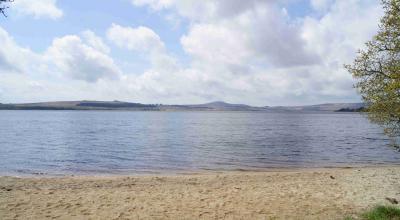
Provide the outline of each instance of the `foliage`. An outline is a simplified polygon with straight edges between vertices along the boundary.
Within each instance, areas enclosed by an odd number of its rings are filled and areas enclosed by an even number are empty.
[[[0,0],[0,13],[4,15],[5,16],[6,16],[5,11],[8,7],[7,4],[7,3],[15,1],[13,0]]]
[[[400,220],[400,208],[392,206],[378,206],[365,213],[360,216],[362,220]],[[348,217],[344,219],[347,220],[353,220],[353,218],[352,217]]]
[[[383,126],[387,134],[393,137],[400,136],[400,0],[381,0],[385,13],[381,21],[377,35],[370,41],[366,43],[366,49],[359,51],[357,56],[352,65],[344,65],[357,81],[355,85],[367,106],[367,110],[370,120]]]
[[[368,220],[400,220],[400,209],[396,207],[392,206],[378,206],[376,207],[370,211],[362,215],[363,219]]]

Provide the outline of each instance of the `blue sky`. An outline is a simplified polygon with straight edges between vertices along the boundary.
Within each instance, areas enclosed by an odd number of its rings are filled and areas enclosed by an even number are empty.
[[[8,18],[0,18],[0,42],[4,46],[0,50],[0,102],[26,102],[87,99],[106,100],[119,100],[150,103],[199,103],[219,100],[256,105],[293,105],[332,102],[358,102],[360,98],[352,87],[353,79],[341,66],[345,63],[351,62],[357,51],[376,31],[382,11],[378,1],[366,0],[283,0],[279,1],[259,0],[240,1],[236,0],[210,0],[206,1],[184,0],[119,0],[115,1],[41,0],[15,0],[7,12]]]
[[[132,7],[130,0],[116,0],[111,3],[108,1],[84,0],[86,1],[76,0],[70,0],[66,1],[58,1],[57,6],[63,10],[63,16],[59,19],[33,19],[29,16],[20,16],[17,11],[13,10],[7,12],[9,18],[0,20],[1,26],[14,36],[17,42],[24,46],[29,47],[38,52],[45,50],[55,37],[73,34],[89,29],[104,37],[104,32],[113,23],[117,23],[126,26],[147,26],[154,30],[166,43],[169,49],[179,54],[183,52],[179,44],[179,40],[188,28],[189,22],[183,21],[181,25],[175,25],[164,18],[169,14],[165,12],[158,13],[151,9],[140,7]],[[308,1],[300,0],[290,4],[283,4],[292,16],[302,18],[313,9],[311,9]]]
[[[19,14],[18,11],[12,10],[8,11],[9,19],[1,19],[1,24],[15,39],[21,46],[28,47],[37,52],[44,52],[52,42],[54,38],[79,33],[86,30],[90,30],[96,33],[97,36],[105,37],[105,32],[114,22],[126,26],[145,26],[149,27],[159,34],[167,46],[170,51],[180,57],[184,58],[182,49],[179,45],[179,37],[184,34],[185,26],[175,26],[163,18],[164,13],[156,13],[144,8],[133,7],[129,1],[123,0],[119,0],[112,3],[105,1],[88,0],[84,1],[76,0],[70,0],[68,1],[58,1],[57,5],[63,12],[63,17],[56,19],[48,19],[44,18],[36,19],[32,19],[32,17]],[[143,59],[136,55],[114,47],[112,51],[114,56],[120,60],[130,61],[133,59],[143,62]],[[140,70],[144,72],[144,67],[140,66]]]

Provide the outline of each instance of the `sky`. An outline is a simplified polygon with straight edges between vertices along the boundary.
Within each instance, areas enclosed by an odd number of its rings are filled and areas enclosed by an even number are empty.
[[[356,53],[377,32],[380,17],[384,14],[378,0],[170,0],[116,0],[112,1],[98,0],[15,0],[7,11],[7,17],[0,17],[0,103],[14,103],[75,100],[115,100],[144,103],[193,104],[215,101],[222,101],[260,106],[301,105],[336,102],[360,102],[360,97],[352,86],[355,82],[343,66],[353,61]]]

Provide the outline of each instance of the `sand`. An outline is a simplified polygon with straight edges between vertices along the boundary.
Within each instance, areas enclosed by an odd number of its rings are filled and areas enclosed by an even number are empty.
[[[48,178],[38,177],[23,178],[9,177],[0,177],[0,219],[342,219],[346,216],[354,216],[364,210],[377,204],[388,204],[386,197],[400,199],[400,166],[394,167],[310,169],[256,172],[229,172],[183,175],[145,176],[69,177]]]

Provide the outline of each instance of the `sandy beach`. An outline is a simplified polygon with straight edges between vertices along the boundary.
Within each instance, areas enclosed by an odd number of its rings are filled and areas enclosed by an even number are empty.
[[[379,204],[388,204],[386,197],[400,199],[400,167],[339,168],[289,170],[257,172],[231,172],[179,175],[75,177],[26,177],[22,178],[10,177],[0,177],[0,219],[342,219],[346,216],[353,216],[372,206]]]

